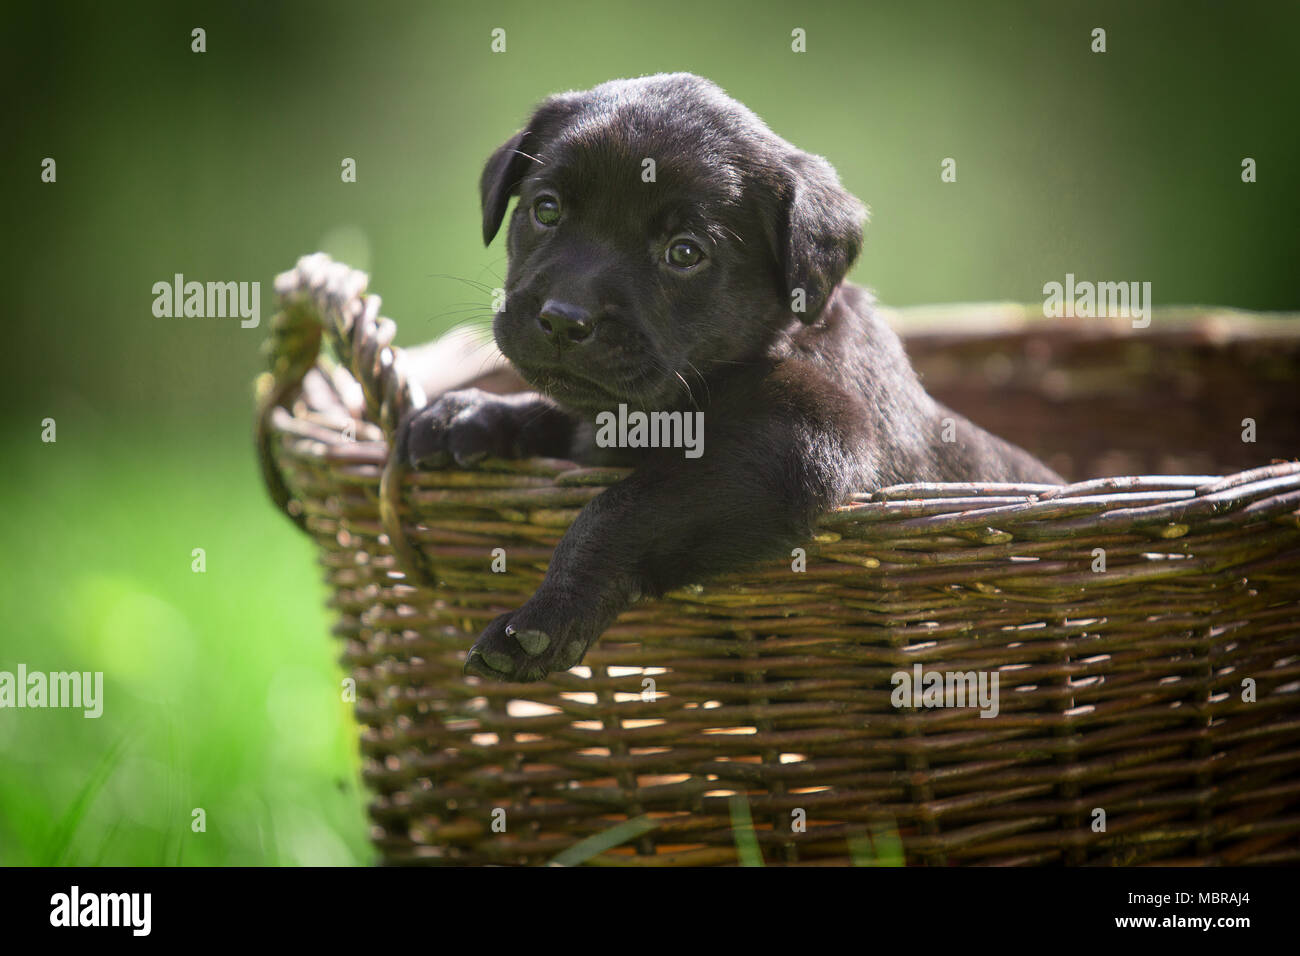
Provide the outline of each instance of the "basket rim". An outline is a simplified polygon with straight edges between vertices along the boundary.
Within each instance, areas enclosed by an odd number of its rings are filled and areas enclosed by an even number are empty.
[[[1273,522],[1300,527],[1300,461],[1275,463],[1227,475],[1144,475],[1095,478],[1064,485],[995,482],[911,483],[861,491],[815,522],[821,533],[894,538],[940,533],[973,536],[985,544],[1002,543],[1034,530],[1036,538],[1056,528],[1055,538],[1088,533],[1145,533],[1160,539],[1180,538],[1194,529],[1201,531]],[[419,516],[411,496],[438,492],[459,493],[489,508],[508,505],[513,499],[528,505],[528,492],[537,492],[534,507],[546,506],[545,489],[575,493],[549,503],[555,507],[593,497],[631,469],[596,468],[561,459],[533,458],[511,461],[490,458],[472,467],[404,473],[398,489],[406,519]],[[301,417],[281,408],[272,415],[272,427],[281,440],[275,455],[288,455],[303,464],[343,469],[360,479],[379,477],[391,455],[387,441],[347,439],[347,422]]]

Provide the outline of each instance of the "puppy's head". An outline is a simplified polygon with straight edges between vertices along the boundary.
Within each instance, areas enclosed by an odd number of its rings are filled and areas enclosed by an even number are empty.
[[[794,148],[710,82],[686,73],[607,82],[589,91],[556,95],[539,106],[526,128],[498,148],[486,164],[481,181],[484,241],[490,243],[502,224],[511,196],[520,197],[508,226],[507,306],[495,317],[494,330],[499,347],[533,385],[576,409],[599,409],[620,401],[645,408],[686,405],[711,372],[760,357],[792,322],[815,322],[860,250],[865,209],[841,185],[828,162]]]

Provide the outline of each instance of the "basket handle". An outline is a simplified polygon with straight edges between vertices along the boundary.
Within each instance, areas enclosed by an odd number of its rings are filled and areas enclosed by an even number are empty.
[[[380,296],[364,294],[369,276],[319,253],[301,258],[293,269],[278,276],[274,282],[279,310],[270,323],[271,335],[264,347],[270,358],[270,371],[258,378],[257,449],[263,477],[273,502],[301,529],[308,531],[306,517],[298,508],[272,454],[272,418],[277,408],[286,408],[299,391],[305,374],[317,364],[322,337],[362,388],[366,420],[381,428],[390,450],[381,480],[379,506],[382,527],[409,583],[434,584],[420,555],[407,539],[400,520],[400,489],[406,468],[396,451],[398,427],[408,412],[427,404],[422,386],[407,374],[405,352],[391,344],[397,330],[394,321],[379,316]]]

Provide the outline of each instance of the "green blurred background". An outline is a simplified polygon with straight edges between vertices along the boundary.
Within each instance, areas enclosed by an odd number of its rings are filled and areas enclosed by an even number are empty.
[[[1064,277],[1152,281],[1155,302],[1296,310],[1300,148],[1296,55],[1300,4],[1278,3],[885,3],[661,2],[194,4],[32,4],[3,12],[5,241],[5,412],[0,443],[5,543],[0,571],[0,670],[104,670],[105,714],[95,721],[70,711],[0,710],[0,864],[344,864],[370,861],[354,739],[311,547],[267,502],[251,455],[251,381],[260,368],[274,274],[319,247],[368,271],[406,345],[433,337],[482,299],[445,273],[497,285],[504,270],[503,249],[480,247],[476,185],[481,163],[547,93],[640,73],[687,69],[713,78],[794,143],[832,159],[847,186],[874,209],[856,278],[892,305],[987,300],[1041,301],[1043,282]],[[237,319],[155,319],[152,286],[181,272],[190,280],[262,281],[262,328],[241,330]],[[939,162],[957,159],[958,183],[940,183]],[[1258,183],[1239,181],[1244,156],[1258,160]],[[1108,53],[1089,52],[1094,26],[1106,28]],[[340,182],[342,158],[357,159],[358,182]],[[44,157],[57,159],[57,184],[39,181]],[[44,417],[57,419],[57,444],[39,440]],[[807,30],[807,53],[790,52],[792,28]],[[192,28],[206,29],[207,53],[190,52]],[[494,27],[507,30],[507,52],[489,51]],[[194,547],[206,549],[207,573],[190,571]],[[193,808],[207,811],[207,832],[190,831]]]

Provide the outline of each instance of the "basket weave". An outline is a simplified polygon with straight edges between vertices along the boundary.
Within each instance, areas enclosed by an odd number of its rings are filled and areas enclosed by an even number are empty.
[[[1068,486],[916,485],[869,491],[824,519],[801,574],[782,561],[635,606],[588,653],[584,665],[535,684],[496,684],[461,675],[466,651],[484,625],[532,595],[555,545],[578,510],[618,474],[551,460],[491,464],[475,470],[408,474],[389,458],[387,440],[405,410],[424,401],[362,276],[317,255],[276,281],[283,311],[272,322],[272,372],[260,381],[259,449],[271,496],[317,541],[357,702],[375,843],[385,863],[541,863],[633,819],[592,851],[589,863],[633,865],[729,864],[754,845],[766,863],[845,863],[866,858],[915,864],[1300,863],[1300,463],[1281,463],[1229,476],[1107,477]],[[1026,413],[1000,433],[1084,467],[1107,455],[1128,461],[1185,426],[1162,412],[1127,451],[1101,450],[1094,441],[1112,422],[1094,413],[1123,379],[1131,397],[1157,374],[1149,355],[1142,379],[1099,357],[1138,345],[1183,370],[1228,354],[1239,367],[1247,340],[1273,373],[1252,370],[1260,409],[1280,355],[1293,392],[1300,337],[1288,330],[1261,341],[1223,327],[1162,333],[1160,318],[1138,338],[1103,326],[1028,326],[1008,332],[922,333],[907,343],[932,392],[944,399],[943,355],[996,371],[991,389]],[[970,708],[895,708],[891,674],[927,670],[998,672],[1001,712],[990,720]],[[1088,423],[1073,436],[1045,427],[1024,439],[1039,406]],[[1300,449],[1295,416],[1259,418],[1271,442]],[[1080,387],[1054,359],[1078,360],[1095,373]],[[1259,457],[1236,428],[1224,454]],[[960,410],[999,430],[970,395]],[[508,571],[491,572],[494,548],[505,549]],[[318,354],[323,334],[339,362]],[[1243,679],[1254,681],[1254,701],[1243,700]]]

